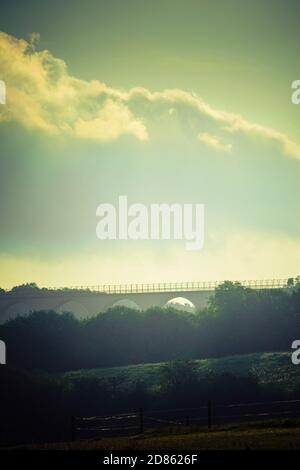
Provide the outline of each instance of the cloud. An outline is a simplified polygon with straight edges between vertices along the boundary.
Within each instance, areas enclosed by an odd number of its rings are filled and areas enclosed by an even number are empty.
[[[134,118],[128,107],[120,103],[115,102],[111,100],[107,100],[96,116],[89,120],[85,120],[79,117],[75,124],[74,129],[75,135],[82,138],[91,139],[96,139],[104,141],[114,140],[124,134],[131,134],[141,140],[147,140],[148,135],[144,125],[139,120]]]
[[[117,90],[109,89],[102,83],[98,81],[83,81],[69,75],[65,62],[55,57],[48,50],[36,52],[36,44],[39,38],[38,34],[32,34],[30,43],[22,39],[17,39],[5,33],[0,33],[0,75],[5,80],[7,87],[7,105],[1,107],[0,121],[15,121],[28,128],[40,129],[52,134],[65,134],[80,138],[104,141],[116,139],[125,134],[130,134],[143,141],[148,138],[147,132],[142,120],[134,116]]]
[[[196,112],[200,115],[205,116],[210,119],[216,124],[220,126],[218,130],[223,132],[236,133],[240,132],[246,134],[260,137],[278,144],[282,152],[287,156],[300,159],[300,147],[297,143],[293,141],[285,134],[274,129],[255,123],[251,123],[239,115],[213,108],[200,97],[194,93],[190,93],[179,89],[175,89],[165,90],[161,92],[151,92],[144,88],[132,88],[125,97],[128,101],[137,96],[142,96],[150,102],[158,102],[167,103],[168,106],[178,104],[185,105]]]
[[[223,144],[217,134],[226,132],[230,134],[245,134],[253,138],[259,137],[276,144],[284,155],[300,159],[300,146],[285,134],[274,129],[250,122],[239,115],[213,108],[200,97],[193,93],[178,89],[169,89],[158,92],[139,87],[126,91],[111,88],[99,80],[85,81],[70,75],[65,62],[54,56],[47,50],[37,51],[39,33],[33,33],[28,41],[0,32],[0,76],[7,84],[7,104],[0,107],[0,123],[4,121],[15,121],[28,128],[40,129],[50,134],[61,134],[83,139],[91,139],[101,141],[115,140],[124,135],[130,135],[141,141],[146,141],[149,137],[148,126],[152,113],[163,112],[171,120],[184,109],[195,116],[195,126],[194,137],[220,151],[229,152],[232,144]],[[213,128],[213,133],[207,132],[202,126],[205,117]]]
[[[220,151],[230,152],[232,148],[232,144],[228,144],[222,143],[218,137],[207,133],[199,133],[197,137],[200,141],[213,148]]]

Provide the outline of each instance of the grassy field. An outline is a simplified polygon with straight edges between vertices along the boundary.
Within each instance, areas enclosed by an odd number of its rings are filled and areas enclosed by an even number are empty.
[[[235,425],[217,426],[209,431],[204,428],[174,428],[154,430],[148,430],[144,435],[140,435],[127,437],[115,437],[90,440],[85,440],[67,443],[46,444],[33,446],[25,446],[21,448],[31,449],[56,450],[54,449],[71,450],[167,450],[209,450],[270,449],[300,449],[300,420],[293,419],[284,421],[277,420],[273,420],[256,423],[251,423]]]
[[[217,373],[230,372],[239,375],[255,374],[261,384],[276,384],[281,386],[288,390],[293,390],[296,386],[300,386],[300,368],[291,363],[291,352],[271,352],[269,353],[257,353],[199,360],[195,361],[198,367],[200,378],[210,373]],[[84,370],[72,371],[62,374],[63,377],[72,379],[78,377],[93,375],[103,379],[107,378],[118,377],[122,378],[123,385],[129,387],[134,383],[140,380],[146,383],[148,387],[154,389],[158,386],[160,378],[159,372],[164,363],[156,363],[152,364],[140,364],[121,367],[103,368]]]
[[[260,421],[243,423],[237,421],[232,424],[214,425],[211,430],[201,426],[162,427],[158,429],[145,428],[145,432],[141,435],[108,437],[107,435],[96,439],[77,440],[76,442],[23,446],[21,448],[31,449],[118,450],[186,450],[261,449],[300,449],[300,417],[296,412],[291,419],[271,420],[265,415]],[[292,365],[290,352],[275,352],[271,353],[258,353],[211,359],[196,360],[199,376],[204,378],[209,373],[220,373],[229,372],[239,376],[252,373],[257,377],[260,384],[270,386],[275,389],[276,385],[287,391],[291,391],[300,386],[300,366]],[[119,377],[121,386],[131,388],[138,380],[146,383],[148,389],[156,390],[160,385],[160,370],[165,363],[154,364],[141,364],[119,367],[71,371],[58,375],[68,380],[92,376],[104,379]]]

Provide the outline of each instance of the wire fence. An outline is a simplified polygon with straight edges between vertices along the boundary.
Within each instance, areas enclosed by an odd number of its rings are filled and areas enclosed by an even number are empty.
[[[295,418],[300,417],[300,400],[263,402],[228,404],[218,404],[208,400],[205,405],[194,408],[179,408],[160,410],[144,410],[142,407],[135,411],[107,416],[79,417],[72,417],[72,427],[71,432],[73,440],[89,438],[99,438],[107,436],[114,436],[142,434],[148,428],[156,428],[176,426],[203,426],[211,429],[213,425],[225,424],[231,422],[246,422],[265,419],[286,418]]]

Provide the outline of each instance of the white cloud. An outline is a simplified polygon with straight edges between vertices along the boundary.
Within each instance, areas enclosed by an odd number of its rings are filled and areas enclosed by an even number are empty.
[[[199,133],[197,137],[198,137],[198,140],[215,149],[216,150],[222,151],[229,152],[232,150],[232,144],[230,144],[222,143],[218,137],[217,136],[206,133]]]
[[[0,121],[15,121],[21,123],[24,127],[43,130],[53,134],[65,134],[80,138],[104,141],[116,139],[125,134],[130,134],[141,140],[147,140],[147,132],[142,120],[134,116],[118,91],[107,88],[105,84],[98,81],[83,81],[69,75],[65,62],[55,57],[48,51],[36,52],[35,45],[38,40],[38,34],[33,34],[31,42],[17,39],[5,33],[0,33],[0,75],[5,81],[7,85],[7,105],[0,108]]]
[[[127,107],[121,103],[118,103],[111,100],[107,100],[99,111],[98,115],[89,120],[85,120],[79,117],[74,126],[75,135],[82,138],[103,140],[103,141],[116,139],[124,134],[130,134],[141,140],[147,140],[148,136],[145,126],[140,121],[135,118]]]
[[[170,120],[181,111],[177,108],[183,107],[193,112],[198,118],[199,129],[195,133],[195,138],[221,151],[230,152],[230,144],[223,144],[217,136],[219,132],[244,133],[253,137],[258,136],[270,142],[275,142],[283,154],[300,160],[300,146],[285,134],[274,129],[250,122],[241,116],[213,108],[197,95],[178,89],[171,89],[158,92],[152,92],[146,88],[136,87],[126,92],[112,88],[97,80],[87,81],[71,76],[64,61],[55,57],[47,50],[37,51],[36,47],[39,37],[38,33],[32,33],[30,42],[0,32],[0,77],[7,83],[7,104],[0,107],[0,123],[4,121],[17,121],[27,128],[40,129],[51,134],[64,134],[79,138],[109,141],[128,134],[142,141],[148,140],[147,120],[149,116],[142,105],[147,103],[147,110],[153,103],[154,112],[159,112],[154,104],[162,104]],[[208,134],[201,126],[204,116],[215,126],[214,134]],[[137,100],[140,106],[135,106]],[[138,110],[133,112],[133,108]]]

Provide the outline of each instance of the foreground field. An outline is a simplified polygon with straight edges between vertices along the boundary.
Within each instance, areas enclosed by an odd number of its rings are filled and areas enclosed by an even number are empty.
[[[288,450],[293,449],[300,449],[300,419],[296,420],[276,421],[267,421],[259,423],[250,423],[246,424],[221,426],[215,428],[209,431],[203,428],[193,429],[186,428],[184,429],[172,428],[160,430],[149,430],[146,434],[138,436],[106,438],[95,440],[84,440],[71,443],[65,443],[47,444],[36,446],[26,446],[26,449],[63,450],[157,450],[205,450],[276,449]]]

